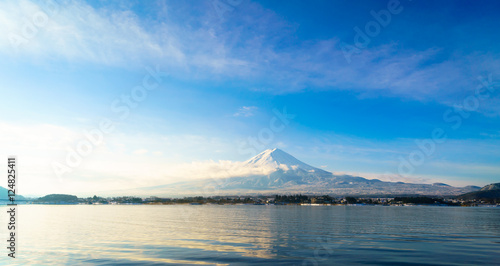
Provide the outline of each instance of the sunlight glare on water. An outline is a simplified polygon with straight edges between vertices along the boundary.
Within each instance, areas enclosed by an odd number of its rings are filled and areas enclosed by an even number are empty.
[[[19,206],[18,257],[12,260],[4,254],[1,264],[66,265],[89,264],[100,265],[133,264],[142,265],[177,264],[194,265],[271,264],[295,265],[368,264],[406,264],[449,265],[494,264],[500,260],[500,208],[419,207],[345,206],[296,206],[206,205],[199,206],[183,205],[115,205],[111,206],[79,205],[23,205]],[[2,210],[2,221],[8,218]]]

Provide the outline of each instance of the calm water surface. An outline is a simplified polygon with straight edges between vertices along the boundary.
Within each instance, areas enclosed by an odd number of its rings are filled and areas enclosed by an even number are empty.
[[[467,265],[475,264],[500,265],[500,208],[421,207],[345,206],[267,206],[237,205],[213,206],[174,205],[152,206],[140,205],[84,206],[19,205],[19,255],[15,260],[7,257],[7,252],[4,247],[0,263],[7,265],[159,265],[167,264],[184,265],[245,265],[249,264],[276,265]],[[5,206],[1,212],[2,224],[2,238],[6,238],[7,217]]]

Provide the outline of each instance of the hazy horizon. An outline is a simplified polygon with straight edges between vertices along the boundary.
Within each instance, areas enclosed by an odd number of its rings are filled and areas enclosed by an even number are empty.
[[[362,192],[358,191],[338,193],[334,191],[324,192],[318,191],[314,192],[300,191],[292,191],[290,188],[279,191],[251,189],[230,190],[228,191],[224,189],[225,181],[237,177],[246,178],[258,175],[268,176],[278,169],[283,170],[285,175],[293,175],[290,168],[302,169],[314,171],[321,171],[321,169],[308,165],[282,150],[277,148],[266,150],[244,162],[235,162],[230,171],[226,170],[226,177],[202,178],[192,181],[195,182],[201,182],[205,180],[210,180],[210,182],[198,188],[187,190],[176,190],[174,186],[180,182],[161,184],[157,186],[132,188],[132,189],[88,191],[78,193],[76,196],[83,198],[95,196],[104,197],[117,197],[128,196],[146,198],[155,196],[157,197],[178,198],[198,196],[208,197],[221,196],[273,196],[279,194],[327,195],[330,195],[338,197],[353,196],[379,195],[376,197],[391,197],[394,195],[415,195],[410,192],[392,191],[368,191]],[[47,195],[46,194],[22,195],[31,198],[36,198]],[[454,196],[451,194],[442,193],[437,197],[448,196]],[[420,194],[424,196],[434,195],[430,190],[428,194]],[[333,177],[345,175],[332,173]],[[63,191],[54,194],[68,194]],[[389,182],[400,182],[396,180],[389,180]],[[279,158],[271,158],[272,154]],[[173,186],[174,189],[166,189]],[[420,184],[418,183],[408,183],[411,184]]]

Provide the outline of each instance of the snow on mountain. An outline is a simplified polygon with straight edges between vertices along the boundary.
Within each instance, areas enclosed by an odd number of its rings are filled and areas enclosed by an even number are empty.
[[[277,169],[281,169],[285,171],[295,170],[301,169],[305,171],[313,173],[316,172],[326,172],[326,171],[313,167],[300,161],[291,155],[279,149],[275,148],[276,149],[269,149],[264,151],[248,160],[244,162],[243,166],[248,167],[267,167],[271,166]]]
[[[329,172],[314,167],[302,162],[291,155],[279,149],[270,149],[264,151],[244,162],[234,162],[233,166],[239,169],[231,169],[232,176],[225,178],[207,178],[202,180],[190,181],[150,188],[149,193],[159,191],[158,195],[236,195],[290,193],[344,195],[415,195],[457,195],[477,190],[480,188],[470,186],[459,188],[440,183],[430,184],[418,184],[399,182],[384,182],[377,179],[372,180],[361,177],[345,175],[335,175]]]
[[[491,184],[488,184],[490,185],[485,186],[479,190],[485,191],[490,190],[500,190],[500,183],[495,183]]]

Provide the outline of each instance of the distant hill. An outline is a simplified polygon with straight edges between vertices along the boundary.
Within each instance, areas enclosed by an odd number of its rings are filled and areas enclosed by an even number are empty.
[[[78,200],[77,196],[64,194],[49,194],[51,195],[47,195],[36,200],[36,202],[51,203],[74,203],[78,202]]]
[[[494,183],[483,187],[484,188],[479,189],[482,191],[495,190],[500,190],[500,183]]]
[[[463,194],[457,197],[458,199],[467,200],[482,200],[490,202],[500,202],[500,183],[496,183],[485,186],[478,191],[471,192]]]
[[[0,186],[0,199],[1,201],[5,201],[9,200],[8,193],[8,189],[5,188]],[[17,200],[25,200],[25,198],[24,197],[20,195],[16,195],[15,198]]]

